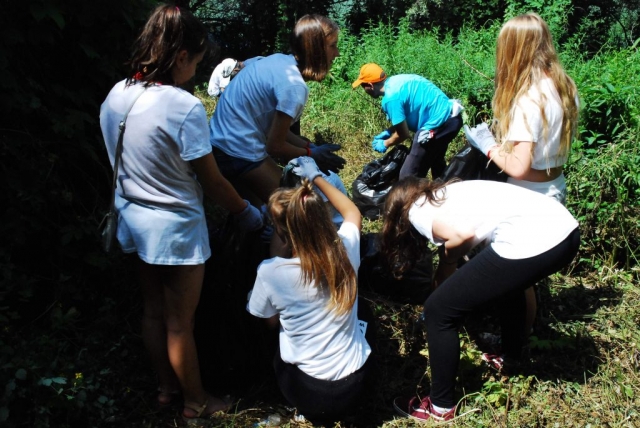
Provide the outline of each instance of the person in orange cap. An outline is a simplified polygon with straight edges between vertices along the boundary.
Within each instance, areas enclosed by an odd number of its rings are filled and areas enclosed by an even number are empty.
[[[374,63],[368,63],[361,67],[359,77],[352,84],[354,89],[361,86],[367,94],[375,98],[383,97],[381,106],[392,126],[374,137],[372,144],[374,150],[383,153],[390,147],[406,140],[414,133],[411,149],[400,171],[400,178],[411,176],[425,177],[429,169],[434,180],[444,172],[446,163],[444,158],[449,144],[462,128],[462,118],[460,113],[463,108],[457,100],[450,99],[435,85],[424,77],[413,74],[402,74],[388,77],[380,66]]]

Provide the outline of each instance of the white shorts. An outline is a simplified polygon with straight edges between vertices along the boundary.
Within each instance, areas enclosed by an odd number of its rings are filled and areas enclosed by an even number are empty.
[[[507,183],[508,183],[537,192],[555,199],[559,202],[564,205],[566,204],[566,182],[564,174],[562,172],[556,179],[546,182],[534,182],[514,179],[510,177],[508,178]]]
[[[141,260],[147,263],[157,265],[194,265],[203,264],[211,255],[208,233],[203,206],[187,210],[173,211],[151,207],[128,201],[116,194],[116,207],[119,213],[117,237],[124,253],[137,253]]]

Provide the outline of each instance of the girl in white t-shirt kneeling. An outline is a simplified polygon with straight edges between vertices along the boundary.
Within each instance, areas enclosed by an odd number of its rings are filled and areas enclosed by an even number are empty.
[[[286,244],[289,254],[264,261],[259,267],[256,280],[247,308],[251,314],[280,324],[279,347],[274,363],[278,382],[284,397],[308,419],[325,421],[334,420],[347,413],[351,413],[364,390],[369,358],[371,351],[361,324],[358,319],[357,278],[356,273],[360,263],[360,240],[361,218],[359,210],[348,197],[327,182],[311,157],[300,157],[293,172],[305,179],[299,187],[276,190],[269,199],[269,210],[276,233]],[[338,231],[334,226],[326,204],[318,193],[313,190],[312,182],[345,219]]]

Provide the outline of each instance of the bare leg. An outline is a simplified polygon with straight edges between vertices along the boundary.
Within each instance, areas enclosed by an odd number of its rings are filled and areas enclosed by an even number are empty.
[[[531,333],[535,320],[537,312],[537,302],[535,290],[533,286],[525,290],[526,311],[525,326],[525,335],[527,336]]]
[[[141,331],[144,344],[149,354],[154,369],[158,377],[159,390],[169,392],[179,390],[180,384],[169,361],[167,347],[167,338],[164,317],[164,289],[162,277],[159,267],[149,265],[136,258],[137,262],[138,277],[141,284],[143,296],[143,314]]]
[[[269,157],[268,156],[260,166],[242,175],[239,178],[249,189],[261,199],[263,203],[267,203],[270,195],[275,190],[280,186],[280,182],[282,171],[280,167],[276,164],[274,160]]]
[[[207,394],[202,385],[196,347],[193,332],[194,315],[199,300],[204,274],[204,265],[186,266],[157,266],[141,262],[140,272],[143,283],[143,293],[145,300],[145,308],[150,307],[150,316],[144,321],[143,334],[145,344],[151,355],[152,362],[158,373],[160,385],[169,385],[177,380],[182,390],[185,404],[184,417],[196,417],[200,406],[207,404],[203,414],[209,414],[219,410],[225,410],[227,406],[223,401]],[[158,326],[157,315],[161,311],[163,315],[163,327]],[[158,295],[162,296],[162,310],[156,309],[156,303],[159,299]],[[157,280],[154,284],[149,280]]]

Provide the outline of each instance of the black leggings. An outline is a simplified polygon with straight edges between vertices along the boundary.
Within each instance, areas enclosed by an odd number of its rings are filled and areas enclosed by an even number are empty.
[[[352,414],[371,386],[371,377],[374,367],[371,354],[362,367],[353,373],[341,379],[335,381],[321,380],[308,375],[302,371],[295,365],[284,362],[278,349],[274,358],[274,367],[278,383],[281,391],[289,403],[297,408],[298,412],[313,422],[324,423],[332,422],[343,416]],[[365,337],[370,346],[373,347],[376,333],[375,319],[367,302],[358,296],[358,319],[368,323]]]
[[[524,290],[538,281],[556,272],[570,263],[577,253],[580,241],[579,231],[577,227],[568,237],[555,247],[539,255],[524,259],[508,259],[500,257],[489,245],[459,269],[433,292],[425,302],[424,315],[427,327],[427,335],[431,369],[431,400],[437,406],[449,408],[455,405],[454,396],[455,380],[459,362],[460,347],[458,333],[458,327],[467,314],[492,302],[500,302],[499,310],[501,319],[502,343],[505,355],[519,356],[525,341],[525,303]]]
[[[274,359],[274,366],[279,386],[281,391],[289,403],[297,408],[298,412],[313,421],[330,422],[338,419],[342,416],[352,413],[357,406],[365,391],[371,358],[369,357],[363,366],[355,372],[341,379],[333,381],[323,380],[312,377],[303,372],[295,365],[284,362],[280,356],[280,352],[277,352]]]
[[[420,132],[416,131],[409,153],[404,162],[399,175],[400,179],[409,176],[415,176],[420,178],[424,178],[429,170],[433,179],[437,178],[442,175],[446,166],[445,156],[449,144],[457,135],[463,124],[462,115],[458,115],[448,119],[439,127],[434,130],[434,137],[426,143],[422,144],[416,141]]]

